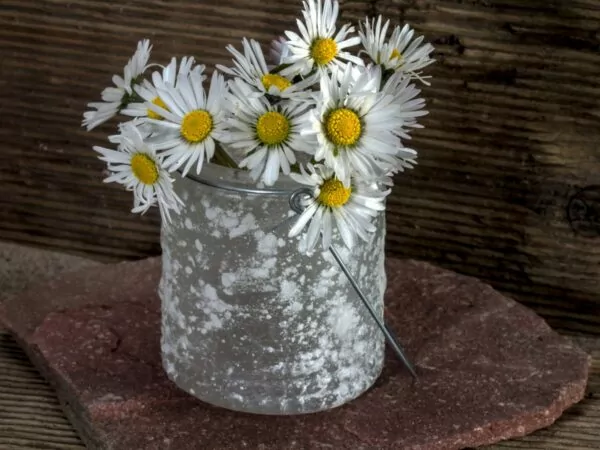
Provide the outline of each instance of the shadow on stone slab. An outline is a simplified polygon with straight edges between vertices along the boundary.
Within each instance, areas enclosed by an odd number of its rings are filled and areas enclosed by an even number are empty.
[[[34,362],[57,390],[63,407],[89,448],[125,450],[262,448],[268,449],[455,449],[478,446],[526,434],[552,424],[566,408],[583,398],[590,363],[588,355],[566,338],[557,334],[536,314],[475,279],[466,277],[421,262],[387,259],[388,282],[386,315],[418,370],[419,380],[415,383],[392,354],[388,354],[385,370],[373,388],[348,405],[323,413],[286,417],[260,416],[237,413],[204,404],[175,387],[164,374],[160,362],[160,303],[155,291],[160,277],[160,260],[155,259],[105,266],[64,275],[51,283],[29,291],[0,305],[0,317],[27,351]]]

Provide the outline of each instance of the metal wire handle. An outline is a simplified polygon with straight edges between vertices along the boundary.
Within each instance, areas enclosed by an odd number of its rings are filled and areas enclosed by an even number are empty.
[[[377,314],[345,264],[336,249],[330,245],[329,250],[361,300],[364,305],[384,335],[386,340],[397,356],[409,371],[414,379],[418,378],[417,374],[414,367],[408,359],[394,332],[389,328],[385,322],[381,320]],[[302,188],[293,192],[290,197],[289,202],[291,209],[299,215],[305,210],[302,204],[302,198],[308,196],[312,196],[312,191],[307,188]]]

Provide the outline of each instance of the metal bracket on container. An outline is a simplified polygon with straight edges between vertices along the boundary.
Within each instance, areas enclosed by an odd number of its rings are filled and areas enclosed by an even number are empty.
[[[380,319],[367,298],[358,285],[355,279],[346,266],[338,252],[332,245],[328,249],[344,273],[364,305],[384,335],[386,340],[397,356],[416,380],[417,374],[413,366],[406,356],[396,336],[386,323]],[[304,209],[301,201],[303,197],[312,196],[312,191],[307,188],[302,188],[293,192],[290,197],[289,201],[291,209],[298,214],[302,213]]]

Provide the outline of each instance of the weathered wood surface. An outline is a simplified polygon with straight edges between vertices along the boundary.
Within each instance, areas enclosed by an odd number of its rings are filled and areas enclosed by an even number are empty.
[[[600,0],[344,0],[342,20],[352,20],[381,12],[399,23],[409,21],[436,45],[438,62],[432,69],[433,85],[425,89],[431,112],[424,122],[427,128],[416,133],[412,145],[420,151],[420,166],[401,177],[390,201],[388,245],[392,253],[430,260],[445,267],[477,276],[532,306],[548,318],[553,325],[597,332],[600,328],[600,249],[597,245],[600,208],[599,103],[600,87]],[[0,234],[2,238],[105,259],[134,258],[159,252],[157,214],[140,218],[130,215],[131,199],[127,193],[101,182],[103,167],[91,151],[92,144],[103,144],[109,128],[87,134],[78,126],[86,103],[97,98],[113,72],[121,68],[139,38],[151,37],[157,61],[166,61],[169,56],[192,54],[209,66],[228,62],[224,46],[248,35],[265,42],[293,23],[301,2],[294,0],[169,1],[157,0],[2,0],[0,7],[0,189]]]

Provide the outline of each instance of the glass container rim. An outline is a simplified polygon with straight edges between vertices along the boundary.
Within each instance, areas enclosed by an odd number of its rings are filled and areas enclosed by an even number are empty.
[[[267,195],[274,196],[290,196],[296,191],[304,186],[285,175],[281,174],[276,182],[271,186],[264,185],[264,183],[253,180],[250,176],[250,172],[246,170],[231,168],[212,163],[205,163],[200,174],[191,173],[187,173],[185,177],[182,177],[198,183],[218,189],[245,194]]]

